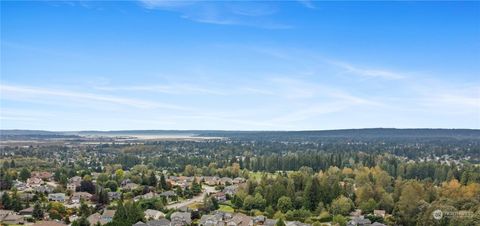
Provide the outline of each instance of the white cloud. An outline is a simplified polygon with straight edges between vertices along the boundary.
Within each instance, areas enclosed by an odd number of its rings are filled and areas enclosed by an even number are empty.
[[[179,95],[196,94],[221,95],[220,96],[228,95],[228,92],[223,90],[202,87],[197,85],[184,83],[185,84],[175,83],[177,84],[157,85],[144,85],[122,86],[96,86],[95,89],[107,91],[126,91],[157,92],[162,93]]]
[[[306,7],[311,9],[315,9],[317,8],[314,4],[312,0],[297,0],[299,3]]]
[[[344,70],[345,72],[364,77],[369,78],[379,78],[391,80],[395,80],[407,78],[404,74],[387,70],[379,69],[375,69],[362,67],[358,67],[348,63],[335,61],[329,61],[330,64],[337,66]]]
[[[275,22],[269,16],[274,14],[278,11],[275,6],[266,2],[221,2],[199,1],[166,1],[144,0],[140,0],[141,5],[147,9],[152,10],[164,10],[179,13],[181,18],[187,19],[195,22],[222,25],[237,25],[255,27],[267,29],[288,29],[293,27],[288,25]]]
[[[40,99],[40,97],[55,97],[62,98],[66,101],[88,101],[101,102],[138,108],[160,108],[180,110],[185,110],[186,108],[174,105],[167,104],[136,99],[102,95],[90,93],[82,92],[62,91],[64,90],[49,89],[33,87],[18,86],[10,85],[0,84],[0,91],[2,99],[27,99],[33,100]]]

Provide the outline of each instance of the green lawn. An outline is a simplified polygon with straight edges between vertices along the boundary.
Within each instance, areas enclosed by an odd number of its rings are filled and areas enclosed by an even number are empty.
[[[220,205],[219,211],[231,213],[235,212],[233,211],[235,210],[231,207],[227,205]]]

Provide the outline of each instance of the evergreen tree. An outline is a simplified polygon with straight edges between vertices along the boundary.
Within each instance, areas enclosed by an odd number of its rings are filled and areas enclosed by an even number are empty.
[[[161,174],[160,183],[162,189],[164,190],[168,190],[169,188],[165,178],[164,174]]]
[[[40,202],[37,201],[34,206],[33,209],[32,216],[36,219],[42,219],[44,215],[44,213],[40,205]]]
[[[26,168],[22,168],[22,170],[21,170],[19,175],[19,179],[24,182],[29,178],[31,177],[31,175],[30,171]]]
[[[194,195],[201,193],[202,189],[202,188],[201,184],[197,183],[196,179],[194,179],[192,183],[192,189],[191,189],[193,194],[196,194]]]
[[[78,219],[72,223],[72,226],[90,226],[90,224],[86,217],[82,217]]]
[[[157,181],[156,175],[155,175],[154,171],[151,171],[148,181],[150,186],[156,187],[158,182]]]
[[[319,184],[318,180],[315,176],[314,178],[308,181],[304,191],[304,207],[310,211],[314,211],[316,208],[319,202]]]
[[[10,197],[8,193],[9,192],[4,192],[1,199],[1,203],[3,207],[3,208],[8,210],[12,208],[12,202]]]
[[[286,225],[282,218],[279,218],[276,223],[275,226],[286,226]]]

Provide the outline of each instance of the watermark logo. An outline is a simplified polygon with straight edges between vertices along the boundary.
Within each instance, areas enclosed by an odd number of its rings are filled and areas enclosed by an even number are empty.
[[[442,219],[443,215],[443,212],[440,210],[438,209],[434,211],[433,210],[432,215],[434,219],[438,220]]]
[[[432,217],[437,220],[441,220],[443,218],[469,218],[474,216],[475,214],[474,212],[468,211],[460,210],[462,211],[443,211],[439,209],[436,209],[436,210],[432,212]]]

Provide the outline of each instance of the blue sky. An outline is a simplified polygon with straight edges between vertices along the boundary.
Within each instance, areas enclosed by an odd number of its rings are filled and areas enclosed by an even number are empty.
[[[156,129],[294,130],[388,127],[412,128],[480,128],[480,2],[313,2],[309,1],[257,2],[170,2],[166,1],[76,2],[42,1],[37,2],[1,1],[1,36],[0,129],[85,130]]]

